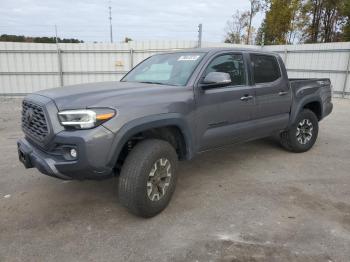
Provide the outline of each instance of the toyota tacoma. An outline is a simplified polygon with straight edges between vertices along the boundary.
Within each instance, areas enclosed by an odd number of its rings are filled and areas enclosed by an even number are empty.
[[[141,62],[119,81],[83,84],[44,90],[26,96],[23,101],[21,126],[25,136],[17,142],[19,158],[26,168],[34,167],[44,174],[61,179],[104,179],[119,175],[119,184],[118,188],[119,200],[130,212],[143,217],[151,217],[161,212],[168,204],[174,192],[177,176],[176,169],[179,160],[188,160],[205,151],[225,146],[275,135],[279,136],[282,146],[291,152],[307,152],[314,144],[318,135],[318,122],[332,112],[332,93],[330,79],[288,79],[287,72],[281,57],[274,53],[240,49],[211,48],[209,49],[195,49],[154,55]]]

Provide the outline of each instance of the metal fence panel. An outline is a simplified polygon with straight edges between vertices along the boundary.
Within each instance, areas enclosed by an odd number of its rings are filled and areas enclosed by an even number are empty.
[[[91,44],[84,43],[80,44],[58,44],[18,43],[0,42],[0,94],[25,94],[48,88],[82,83],[104,81],[117,81],[131,68],[149,56],[157,53],[196,47],[197,41],[180,41],[168,40],[158,41],[133,41],[128,43],[112,44],[103,43]],[[204,42],[201,47],[228,47],[232,46],[240,48],[257,48],[268,51],[278,52],[285,62],[290,78],[331,78],[336,94],[350,97],[350,79],[349,75],[350,59],[350,43],[338,43],[268,46],[262,48],[257,46],[233,45],[222,43],[212,43]]]
[[[55,45],[27,43],[18,43],[0,42],[0,94],[5,93],[29,93],[49,87],[57,86],[58,80],[57,53]]]
[[[333,86],[335,95],[346,97],[350,97],[350,82],[349,77],[350,55],[350,42],[344,43],[332,43],[314,44],[292,45],[269,46],[265,46],[263,50],[278,52],[285,62],[288,72],[290,78],[330,78]]]

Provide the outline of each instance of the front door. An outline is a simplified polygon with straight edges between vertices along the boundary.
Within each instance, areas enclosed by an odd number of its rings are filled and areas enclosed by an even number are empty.
[[[209,72],[221,72],[228,73],[231,78],[231,83],[223,86],[221,85],[206,87],[200,87],[200,82],[197,91],[197,142],[199,151],[204,151],[213,148],[233,143],[237,140],[246,138],[248,129],[252,131],[248,124],[252,118],[254,106],[254,92],[251,86],[248,85],[247,66],[243,55],[239,53],[224,53],[213,58],[208,64],[204,71],[200,81],[202,81]]]

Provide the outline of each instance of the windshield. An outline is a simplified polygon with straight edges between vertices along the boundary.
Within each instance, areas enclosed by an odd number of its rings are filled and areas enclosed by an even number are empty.
[[[163,54],[155,55],[144,61],[137,66],[120,81],[132,82],[151,83],[169,85],[185,86],[197,65],[205,54],[206,53],[189,53],[179,53]]]

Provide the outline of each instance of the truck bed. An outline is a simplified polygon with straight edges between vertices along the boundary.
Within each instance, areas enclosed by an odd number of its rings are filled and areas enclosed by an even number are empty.
[[[324,80],[330,81],[330,79],[326,78],[288,78],[289,82],[306,82],[321,81],[326,81]]]
[[[288,78],[289,82],[292,89],[296,90],[301,88],[303,87],[316,88],[320,88],[324,86],[326,86],[330,87],[330,79],[326,78]]]

